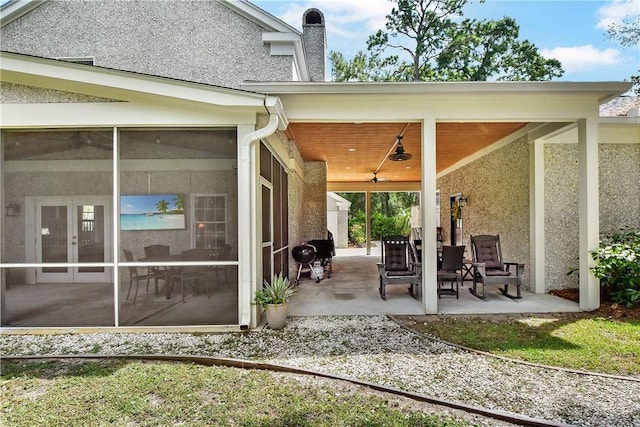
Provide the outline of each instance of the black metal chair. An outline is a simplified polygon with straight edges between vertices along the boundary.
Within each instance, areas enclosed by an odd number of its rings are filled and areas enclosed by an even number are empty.
[[[444,246],[442,249],[442,264],[437,273],[438,287],[438,299],[443,295],[455,295],[457,300],[459,297],[459,284],[462,279],[462,271],[464,264],[464,256],[465,246]],[[445,288],[445,282],[449,282],[449,286]]]
[[[128,291],[127,293],[126,300],[130,299],[129,298],[133,283],[135,280],[136,287],[133,300],[133,304],[135,304],[137,298],[139,286],[139,282],[142,280],[146,280],[147,292],[148,290],[149,283],[152,278],[156,281],[156,290],[157,288],[157,282],[158,278],[154,275],[146,273],[141,274],[138,269],[138,267],[132,266],[127,266],[130,278]],[[123,249],[124,254],[126,262],[135,262],[135,259],[131,250]]]
[[[382,299],[386,299],[386,285],[409,284],[409,294],[415,298],[417,297],[416,288],[420,283],[421,269],[421,263],[409,263],[409,238],[405,236],[397,235],[382,237],[382,246],[381,250],[382,262],[377,264],[380,276],[380,295]]]
[[[475,296],[482,299],[486,299],[486,285],[493,284],[500,284],[505,286],[499,289],[503,295],[513,299],[518,299],[522,298],[521,290],[522,278],[524,271],[524,264],[515,262],[507,262],[503,261],[499,235],[480,235],[476,236],[471,236],[471,243],[473,259],[472,266],[474,270],[473,279],[473,286],[469,291]],[[516,295],[514,296],[508,293],[508,285],[516,285]],[[482,294],[477,293],[477,285],[479,282],[482,286]],[[516,268],[515,275],[511,270],[511,266]]]
[[[170,286],[173,286],[173,283],[178,282],[181,284],[182,298],[182,302],[185,302],[185,284],[189,284],[197,292],[199,292],[199,285],[201,281],[204,281],[207,298],[209,298],[209,290],[207,280],[208,267],[196,265],[197,266],[184,266],[168,269],[171,273]],[[182,261],[206,261],[212,259],[209,255],[210,250],[204,249],[190,249],[182,252]]]
[[[166,245],[161,245],[157,244],[155,245],[151,245],[144,247],[145,258],[159,258],[170,255],[170,246]],[[159,292],[158,287],[158,280],[163,280],[166,286],[169,276],[168,269],[165,267],[148,267],[148,275],[155,279],[155,292],[157,296]],[[147,292],[148,290],[148,283],[147,285]]]

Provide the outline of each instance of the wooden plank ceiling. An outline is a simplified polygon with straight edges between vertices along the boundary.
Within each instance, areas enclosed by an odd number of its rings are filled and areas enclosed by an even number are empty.
[[[402,182],[417,182],[421,180],[421,123],[290,123],[287,133],[289,138],[293,139],[304,161],[323,161],[327,163],[327,182],[368,182],[374,177],[373,172],[378,169],[377,178],[383,181]],[[459,161],[496,142],[528,124],[519,122],[517,123],[436,123],[436,168],[438,173]],[[391,161],[385,158],[401,134],[405,152],[412,155],[412,159],[405,161]]]

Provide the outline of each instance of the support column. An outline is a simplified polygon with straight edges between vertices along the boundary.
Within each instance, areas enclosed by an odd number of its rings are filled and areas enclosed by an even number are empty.
[[[545,140],[541,138],[535,140],[530,146],[530,263],[530,290],[535,293],[545,293],[545,218],[544,214],[545,210],[544,199],[544,144]]]
[[[422,206],[421,213],[423,257],[422,262],[422,306],[425,314],[437,314],[438,310],[437,283],[437,269],[436,214],[436,122],[434,118],[426,118],[422,124],[422,191],[421,196]]]
[[[598,152],[598,127],[596,119],[592,118],[578,120],[579,204],[579,272],[580,276],[579,289],[579,304],[581,309],[589,311],[598,309],[600,305],[600,288],[599,281],[589,269],[595,264],[589,252],[596,250],[599,244],[600,235],[599,224],[599,175]]]
[[[367,191],[365,194],[365,226],[366,238],[365,236],[366,244],[366,254],[371,256],[371,235],[372,223],[371,200],[371,192]]]

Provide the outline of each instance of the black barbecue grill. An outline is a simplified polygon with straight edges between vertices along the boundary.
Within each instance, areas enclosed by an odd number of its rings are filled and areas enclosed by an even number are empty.
[[[299,265],[297,275],[295,282],[295,286],[299,284],[300,275],[303,269],[309,269],[311,277],[315,279],[317,284],[321,280],[315,273],[313,267],[313,263],[316,258],[316,248],[308,244],[304,244],[299,246],[295,246],[292,250],[292,256]]]
[[[307,244],[312,246],[316,248],[316,253],[315,260],[320,262],[320,264],[323,268],[323,273],[327,271],[327,277],[330,278],[332,273],[332,257],[334,254],[334,247],[332,239],[321,240],[323,239],[309,240]]]

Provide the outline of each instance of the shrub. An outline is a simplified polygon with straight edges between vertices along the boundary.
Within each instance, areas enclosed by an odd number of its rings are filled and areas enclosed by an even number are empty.
[[[640,302],[640,230],[632,230],[628,229],[609,234],[601,241],[598,250],[590,253],[596,262],[596,266],[592,268],[593,273],[601,282],[601,287],[604,293],[609,295],[612,301],[629,307]]]

